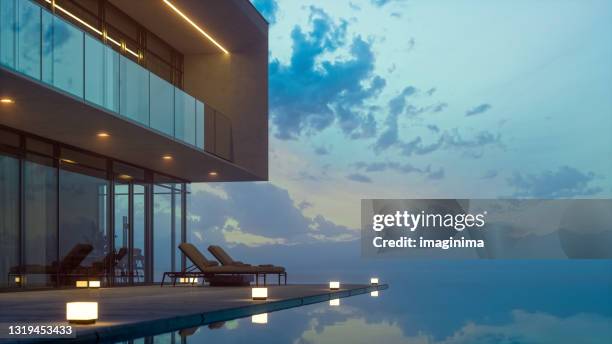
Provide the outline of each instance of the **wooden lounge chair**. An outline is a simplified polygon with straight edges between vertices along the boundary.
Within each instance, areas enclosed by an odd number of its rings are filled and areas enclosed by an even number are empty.
[[[234,260],[222,247],[215,245],[210,245],[207,250],[224,266],[254,266],[250,264],[242,263],[244,262]],[[282,274],[286,277],[285,267],[277,266],[270,264],[263,264],[261,265],[256,265],[255,267],[260,268],[265,271],[272,271],[268,274],[278,274],[279,282]],[[266,272],[261,273],[264,278],[264,285],[266,281]]]
[[[182,243],[178,247],[193,265],[188,268],[184,271],[174,272],[164,272],[162,279],[161,286],[163,287],[166,277],[171,278],[175,286],[177,278],[202,278],[207,279],[215,276],[226,275],[248,275],[255,276],[257,286],[259,283],[259,276],[265,276],[265,274],[278,274],[280,283],[280,276],[284,276],[285,285],[287,280],[285,271],[275,267],[262,267],[246,265],[238,266],[220,266],[217,262],[209,260],[193,245],[188,243]]]

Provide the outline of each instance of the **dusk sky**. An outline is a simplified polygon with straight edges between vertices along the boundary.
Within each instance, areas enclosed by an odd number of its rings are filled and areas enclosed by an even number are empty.
[[[253,0],[254,4],[270,23],[269,93],[270,105],[270,182],[194,184],[190,207],[192,240],[203,247],[213,243],[236,247],[273,247],[334,242],[353,242],[359,238],[360,198],[609,198],[612,194],[612,46],[608,40],[612,27],[612,2],[604,0],[432,1],[371,0],[331,1]]]

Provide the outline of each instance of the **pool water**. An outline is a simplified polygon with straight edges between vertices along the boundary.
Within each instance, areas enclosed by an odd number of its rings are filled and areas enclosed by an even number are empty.
[[[243,318],[134,340],[134,343],[389,343],[449,344],[468,343],[612,343],[612,263],[608,261],[575,262],[563,261],[540,261],[436,263],[432,262],[414,263],[406,261],[398,271],[386,270],[380,281],[389,283],[389,289],[380,291],[376,298],[368,294],[340,299],[337,306],[327,302],[270,313],[265,316]]]

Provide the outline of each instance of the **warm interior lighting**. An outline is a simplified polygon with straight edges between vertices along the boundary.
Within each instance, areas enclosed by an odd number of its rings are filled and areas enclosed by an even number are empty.
[[[371,285],[378,285],[379,281],[379,279],[377,278],[371,278],[370,281]]]
[[[110,134],[109,134],[105,132],[100,132],[96,135],[101,138],[106,138],[110,137]]]
[[[167,160],[168,161],[173,159],[174,158],[170,155],[165,155],[161,158],[164,160]]]
[[[267,289],[268,288],[252,288],[252,299],[255,300],[266,300],[268,296]]]
[[[267,313],[263,313],[261,314],[257,314],[252,316],[252,323],[257,324],[267,324],[268,322],[268,315]]]
[[[180,277],[179,279],[179,283],[181,284],[185,284],[189,283],[191,284],[198,283],[198,278],[191,277],[189,278]]]
[[[98,318],[98,302],[67,302],[66,305],[66,319],[69,323],[82,324],[93,324]]]
[[[95,281],[89,281],[89,287],[92,288],[100,288],[101,284],[102,283],[98,280],[93,280]]]
[[[129,175],[125,174],[121,174],[117,177],[120,179],[125,180],[129,180],[133,179],[133,177]]]
[[[209,171],[209,176],[214,177],[218,176],[218,173],[215,171],[211,171],[210,173]]]
[[[10,98],[0,98],[0,103],[5,104],[13,104],[14,102],[14,100]]]
[[[329,301],[329,305],[332,306],[339,306],[340,304],[340,299],[332,299]]]
[[[183,13],[175,6],[168,0],[163,0],[165,4],[166,4],[178,14],[186,21],[202,34],[210,41],[226,54],[230,53],[222,46],[216,41],[207,33],[196,24],[188,17]]]
[[[76,281],[75,286],[78,288],[87,288],[88,286],[88,282],[86,281],[82,281],[78,280],[80,281]]]
[[[20,284],[21,282],[21,276],[15,276],[14,281],[16,284]]]
[[[71,164],[77,164],[77,162],[73,160],[62,158],[61,157],[60,162]]]
[[[95,32],[99,35],[102,35],[102,31],[101,31],[83,20],[78,17],[62,7],[56,4],[55,1],[50,0],[46,0],[47,3],[51,4],[54,8],[59,10],[71,18]]]
[[[338,290],[340,287],[340,282],[336,281],[330,281],[329,284],[329,288],[332,290]]]
[[[377,297],[379,296],[379,292],[377,291],[372,291],[370,294],[371,297]]]

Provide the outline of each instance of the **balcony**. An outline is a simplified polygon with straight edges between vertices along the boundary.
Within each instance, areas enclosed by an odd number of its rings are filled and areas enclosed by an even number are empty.
[[[232,161],[232,125],[228,118],[208,105],[169,83],[134,61],[141,61],[143,55],[133,51],[94,28],[87,33],[30,0],[0,1],[0,66],[12,73],[48,87],[68,97],[163,136],[197,151],[210,153],[225,160]],[[3,92],[10,88],[8,78],[3,74]],[[82,121],[89,121],[83,114]]]

